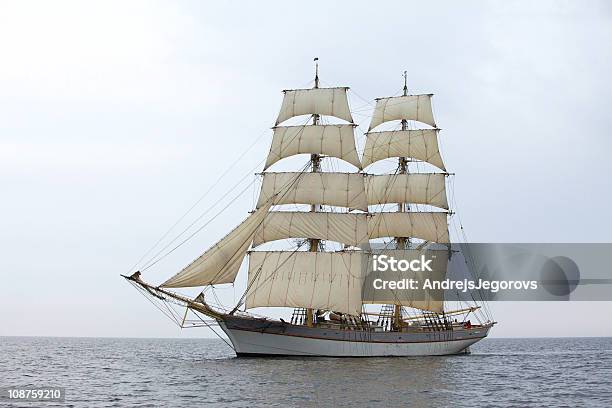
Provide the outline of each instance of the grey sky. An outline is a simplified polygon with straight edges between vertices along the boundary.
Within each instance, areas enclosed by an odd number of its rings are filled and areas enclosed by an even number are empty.
[[[611,242],[612,222],[607,210],[612,204],[610,151],[612,46],[611,6],[605,2],[350,2],[159,2],[41,2],[1,1],[0,12],[0,272],[2,279],[0,335],[166,336],[207,334],[202,331],[182,334],[120,278],[159,237],[255,139],[261,140],[198,207],[197,215],[257,166],[269,149],[272,125],[280,106],[282,89],[305,86],[312,78],[312,57],[321,59],[321,79],[326,84],[350,86],[352,107],[400,91],[402,70],[407,70],[411,92],[435,92],[436,117],[442,131],[443,155],[450,171],[455,172],[455,193],[462,220],[471,242]],[[496,336],[571,335],[612,335],[612,321],[586,317],[593,308],[612,312],[611,303],[519,304],[493,304],[494,316],[503,323],[492,331]],[[186,264],[243,218],[253,203],[249,193],[197,237],[147,273],[146,278],[158,283]],[[587,318],[586,323],[570,326],[563,322]],[[368,118],[355,116],[366,127]]]

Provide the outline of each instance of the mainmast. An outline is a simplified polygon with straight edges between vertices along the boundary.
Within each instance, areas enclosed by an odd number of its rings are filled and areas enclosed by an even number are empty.
[[[421,239],[426,242],[449,243],[447,217],[447,212],[430,209],[423,211],[412,211],[411,204],[421,204],[448,210],[445,180],[446,173],[432,172],[409,172],[409,162],[419,160],[446,171],[438,147],[438,128],[434,120],[431,102],[432,94],[409,94],[407,84],[407,71],[403,72],[403,93],[399,96],[376,98],[376,104],[368,130],[362,161],[364,168],[378,161],[390,158],[398,158],[398,167],[394,174],[366,174],[365,179],[369,205],[397,204],[397,209],[387,212],[382,209],[371,211],[369,221],[369,239],[388,237],[393,238],[397,250],[410,249],[411,238]],[[428,293],[417,294],[412,291],[404,292],[385,299],[381,299],[365,294],[363,300],[367,303],[381,303],[385,305],[381,313],[383,320],[390,318],[393,329],[400,331],[403,323],[402,306],[410,307],[434,313],[443,313],[444,301],[439,299],[432,299]],[[375,130],[379,125],[396,120],[401,121],[401,128],[397,130]],[[430,128],[417,127],[409,130],[408,121],[413,121],[429,125]]]

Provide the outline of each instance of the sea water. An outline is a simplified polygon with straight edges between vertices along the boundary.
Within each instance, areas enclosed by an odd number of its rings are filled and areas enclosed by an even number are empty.
[[[64,387],[65,402],[10,402],[0,399],[0,406],[151,407],[165,406],[276,407],[345,407],[408,406],[412,407],[537,406],[547,407],[556,406],[612,407],[612,338],[485,339],[472,347],[472,355],[390,358],[237,358],[232,350],[219,339],[153,339],[0,337],[0,387]]]

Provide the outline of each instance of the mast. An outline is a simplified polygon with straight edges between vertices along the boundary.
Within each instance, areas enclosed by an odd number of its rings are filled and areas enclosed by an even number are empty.
[[[367,136],[361,163],[364,168],[376,162],[391,158],[398,158],[398,166],[392,174],[365,174],[366,193],[369,205],[393,204],[396,209],[377,208],[371,212],[369,221],[369,239],[388,237],[393,239],[395,248],[401,250],[408,249],[413,238],[433,243],[445,243],[449,241],[448,232],[447,213],[428,208],[424,211],[414,211],[412,204],[421,204],[441,209],[448,210],[445,180],[447,173],[429,172],[409,172],[409,162],[418,160],[429,164],[445,172],[445,166],[440,154],[438,143],[438,128],[434,119],[431,101],[433,94],[409,94],[407,86],[407,72],[404,71],[403,95],[375,98],[376,103],[368,129]],[[424,300],[417,299],[404,291],[385,298],[364,294],[363,303],[381,303],[386,306],[380,311],[385,327],[390,322],[394,329],[401,327],[403,320],[401,315],[403,306],[436,313],[443,313],[443,300],[428,298]],[[401,129],[393,130],[376,130],[380,125],[396,120],[401,121]],[[408,121],[414,121],[432,127],[428,128],[408,126]],[[422,295],[427,296],[427,290]]]
[[[327,239],[344,244],[358,245],[368,240],[367,218],[365,214],[325,212],[323,206],[327,205],[367,211],[367,198],[363,176],[356,172],[323,171],[320,160],[324,157],[335,157],[348,162],[358,169],[363,168],[355,147],[354,124],[347,98],[348,87],[322,87],[319,80],[317,58],[314,58],[314,84],[306,89],[288,89],[283,91],[284,97],[274,128],[274,135],[264,170],[262,184],[256,209],[272,198],[274,205],[307,204],[307,211],[271,211],[264,221],[264,227],[257,232],[253,242],[259,244],[279,239],[304,238],[307,250],[252,251],[249,264],[249,291],[245,296],[246,308],[261,307],[293,307],[292,323],[315,325],[317,310],[334,310],[344,314],[358,315],[362,309],[362,277],[361,253],[340,251],[322,252],[321,244]],[[271,165],[284,157],[308,153],[307,167],[295,172],[276,172],[264,171]],[[307,125],[282,125],[288,119],[308,114]],[[343,120],[348,124],[322,124],[323,115]],[[337,223],[328,222],[333,218]]]
[[[394,307],[394,326],[401,332],[402,318],[402,306],[396,304]],[[408,161],[406,157],[399,157],[398,162],[399,170],[399,174],[408,174]],[[398,249],[406,249],[406,244],[410,242],[409,238],[403,237],[396,237],[396,245]],[[399,202],[397,212],[408,212],[410,208],[408,203]],[[404,79],[403,96],[407,96],[407,70],[403,72]],[[401,130],[403,131],[407,130],[407,119],[401,119]]]
[[[314,173],[320,172],[321,168],[320,164],[321,156],[318,154],[311,154],[311,171]],[[311,327],[314,323],[313,310],[312,308],[306,308],[306,320],[307,326]],[[314,85],[313,89],[319,88],[318,63],[318,57],[314,57],[315,67],[315,74]],[[317,252],[318,250],[320,240],[316,239],[309,239],[309,250],[312,252]],[[318,125],[320,120],[320,114],[313,114],[312,119],[312,125]],[[311,207],[311,212],[316,212],[320,210],[320,205],[314,204]]]
[[[398,161],[399,169],[399,174],[408,174],[408,161],[406,157],[399,157]],[[410,242],[404,237],[396,237],[396,241],[398,249],[405,249],[407,242]],[[398,212],[404,212],[404,210],[409,211],[410,209],[408,203],[403,203],[398,203]],[[403,96],[407,96],[407,71],[404,71],[403,75],[404,79]],[[403,131],[407,130],[407,120],[402,118],[401,123],[401,130]]]

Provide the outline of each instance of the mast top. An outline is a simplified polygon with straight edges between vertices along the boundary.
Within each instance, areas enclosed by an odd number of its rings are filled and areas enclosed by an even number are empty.
[[[406,69],[403,73],[404,80],[403,95],[406,96],[407,96],[407,72]]]
[[[318,57],[316,57],[314,58],[315,66],[315,75],[314,88],[319,88],[319,80],[318,71],[319,67],[318,62]]]

